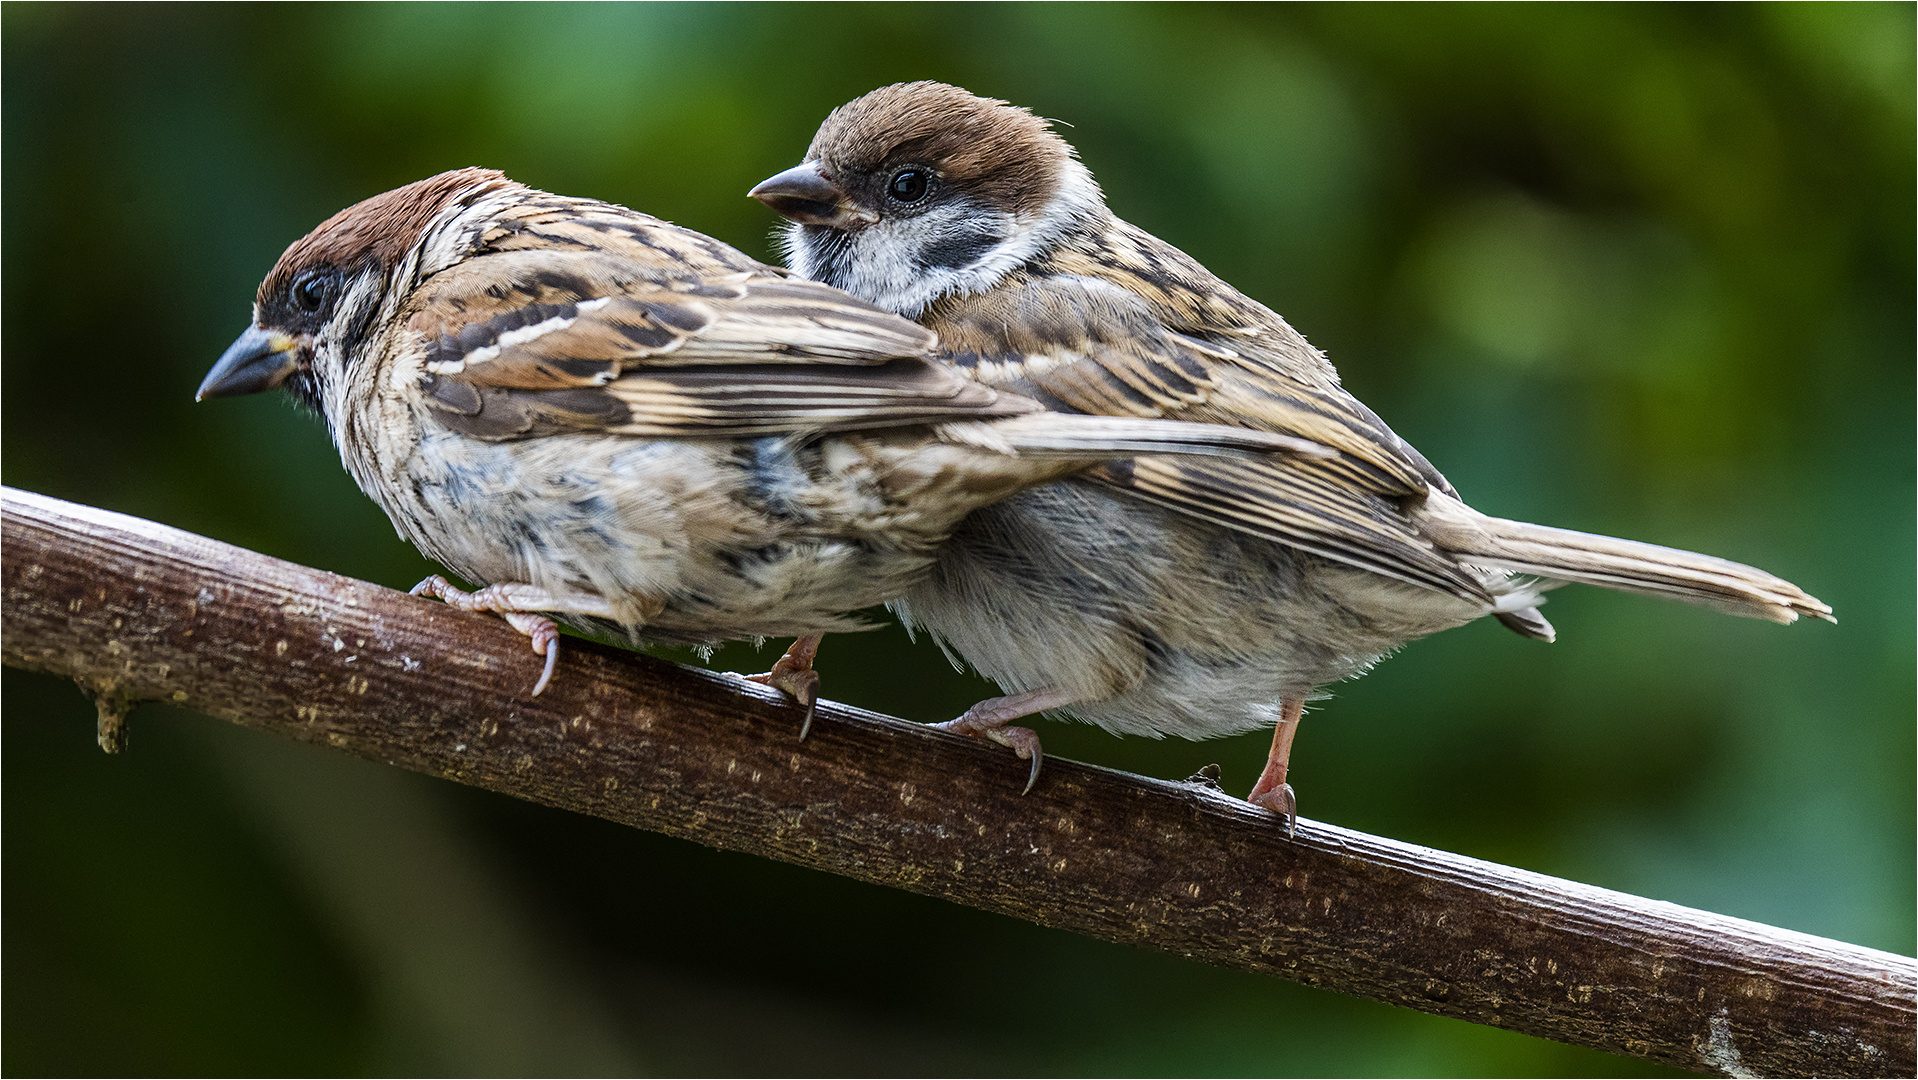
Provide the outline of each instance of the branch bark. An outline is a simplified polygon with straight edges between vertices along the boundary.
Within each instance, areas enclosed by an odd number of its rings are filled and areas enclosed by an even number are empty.
[[[1061,928],[1435,1013],[1705,1071],[1735,1075],[1912,1076],[1918,964],[1909,958],[1645,899],[1302,820],[1292,841],[1271,816],[1200,782],[1168,783],[1053,759],[1029,797],[999,749],[884,716],[823,702],[810,739],[797,743],[794,710],[767,689],[571,638],[548,692],[526,698],[538,664],[522,639],[499,621],[121,515],[8,489],[0,497],[0,657],[7,665],[72,677],[100,704],[102,747],[117,749],[129,703],[162,699],[254,728],[581,813],[934,896]]]

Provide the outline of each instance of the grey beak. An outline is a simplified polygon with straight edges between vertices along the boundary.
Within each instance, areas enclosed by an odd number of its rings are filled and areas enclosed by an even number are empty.
[[[871,224],[879,219],[875,213],[854,203],[844,191],[823,174],[817,161],[805,163],[776,175],[758,184],[748,194],[783,216],[802,224],[844,228],[856,224]]]
[[[196,394],[195,401],[215,397],[236,396],[257,393],[274,388],[302,366],[301,347],[296,339],[280,331],[269,331],[256,326],[247,329],[223,354],[206,376]]]

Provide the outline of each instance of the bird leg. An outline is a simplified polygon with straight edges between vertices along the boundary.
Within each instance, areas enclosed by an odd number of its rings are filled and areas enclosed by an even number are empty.
[[[1008,726],[1010,721],[1046,710],[1072,704],[1082,698],[1062,688],[1043,688],[986,700],[974,705],[958,718],[929,726],[942,730],[987,739],[1014,750],[1019,759],[1031,761],[1029,777],[1022,794],[1029,793],[1036,782],[1043,759],[1039,738],[1036,732],[1024,727]]]
[[[781,658],[765,673],[741,676],[745,679],[773,687],[794,698],[805,711],[798,739],[805,741],[813,722],[821,678],[812,666],[824,634],[809,634],[797,638]]]
[[[440,575],[431,575],[410,590],[413,595],[435,597],[460,610],[496,613],[520,632],[530,638],[534,653],[546,658],[542,672],[529,696],[537,696],[546,688],[554,671],[558,652],[558,626],[539,611],[571,611],[574,606],[531,584],[496,584],[471,592],[458,589]]]
[[[1281,715],[1276,725],[1267,764],[1246,801],[1275,812],[1285,819],[1288,836],[1294,835],[1296,823],[1296,796],[1291,786],[1286,781],[1291,747],[1304,708],[1304,697],[1283,698],[1280,703]]]

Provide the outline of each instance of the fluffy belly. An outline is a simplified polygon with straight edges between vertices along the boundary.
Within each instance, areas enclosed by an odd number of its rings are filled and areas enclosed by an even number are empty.
[[[781,492],[816,490],[822,480],[792,453],[757,453],[752,445],[722,453],[699,441],[549,437],[516,445],[429,435],[380,499],[403,537],[474,585],[523,582],[579,601],[580,610],[551,612],[573,626],[642,641],[698,644],[864,627],[845,613],[898,596],[928,568],[931,545],[890,542],[821,516]]]
[[[1115,732],[1197,738],[1233,734],[1271,725],[1280,697],[1309,694],[1326,683],[1357,675],[1407,640],[1469,621],[1484,612],[1465,602],[1192,519],[1085,482],[1067,481],[1027,492],[972,514],[948,543],[935,569],[895,607],[909,623],[930,631],[1009,693],[1054,686],[1086,698],[1061,712]]]

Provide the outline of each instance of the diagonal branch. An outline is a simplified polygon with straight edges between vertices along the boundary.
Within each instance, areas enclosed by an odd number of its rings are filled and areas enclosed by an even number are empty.
[[[1198,783],[1165,782],[1053,760],[1029,797],[995,749],[884,716],[824,703],[810,740],[796,742],[796,714],[769,690],[571,638],[553,686],[537,700],[525,697],[537,665],[521,638],[498,621],[121,515],[5,488],[2,502],[4,605],[0,652],[8,665],[73,677],[100,703],[102,745],[117,745],[131,703],[162,699],[248,726],[573,811],[955,901],[1052,926],[1522,1032],[1728,1075],[1913,1075],[1918,964],[1908,958],[1548,877],[1307,821],[1290,841],[1272,816]]]

